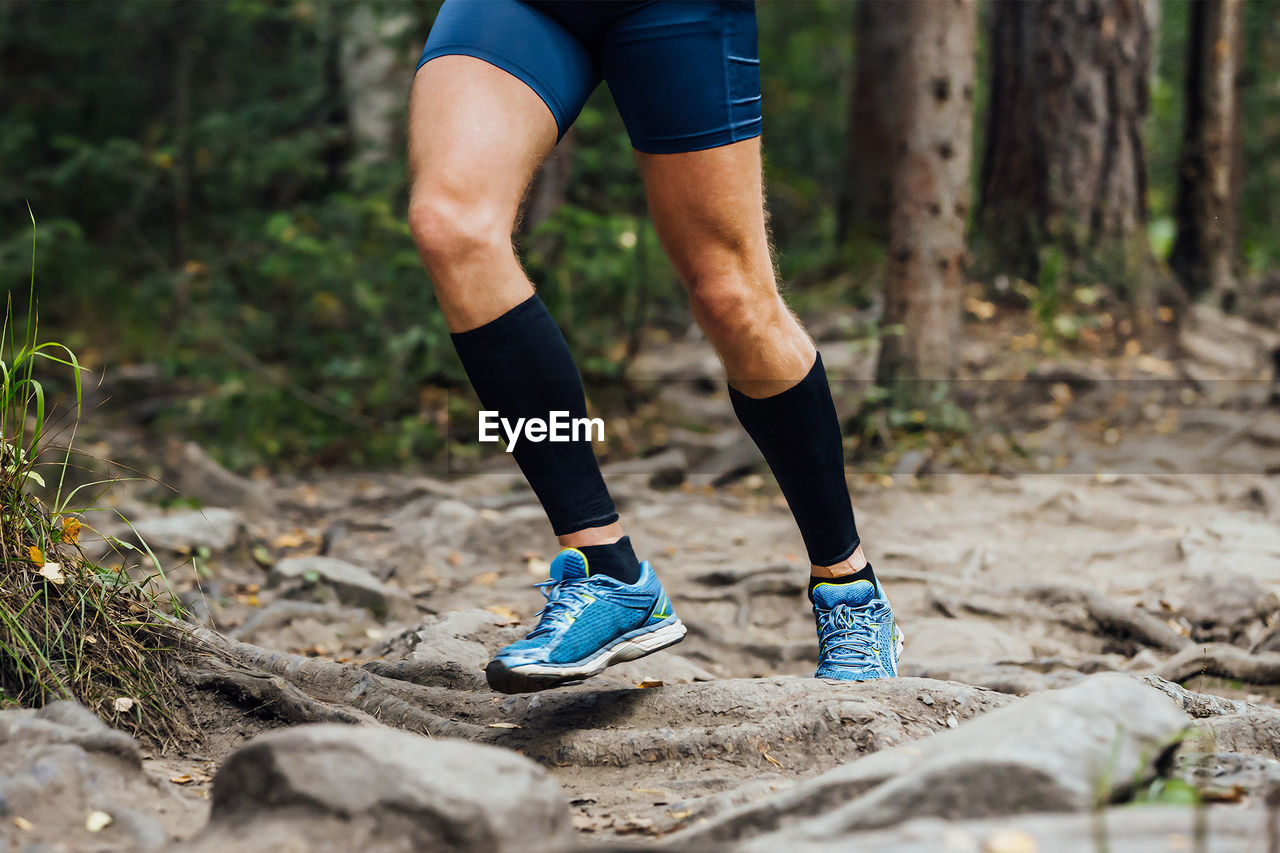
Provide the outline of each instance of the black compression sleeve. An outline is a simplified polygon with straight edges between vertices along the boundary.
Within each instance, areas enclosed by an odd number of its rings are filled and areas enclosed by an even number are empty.
[[[759,448],[780,486],[802,535],[812,565],[831,566],[851,556],[860,543],[845,479],[841,431],[820,354],[808,374],[796,385],[776,395],[765,398],[751,398],[730,387],[730,395],[734,410],[743,426]]]
[[[492,321],[472,330],[450,336],[483,407],[514,423],[517,418],[549,419],[552,412],[567,412],[569,418],[587,418],[583,385],[566,340],[537,294]],[[563,442],[517,440],[513,456],[545,510],[557,536],[618,521],[618,516],[602,477],[588,435],[577,441]]]

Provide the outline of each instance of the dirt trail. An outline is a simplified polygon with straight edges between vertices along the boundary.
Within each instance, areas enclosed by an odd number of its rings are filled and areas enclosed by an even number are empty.
[[[207,739],[197,750],[146,758],[145,770],[166,795],[169,835],[189,838],[202,827],[217,766],[250,736],[286,721],[378,722],[427,734],[509,747],[547,767],[566,792],[580,840],[681,836],[742,811],[744,825],[761,819],[752,805],[862,758],[965,727],[1024,696],[1085,682],[1087,674],[1112,671],[1163,677],[1233,704],[1163,686],[1192,717],[1209,719],[1218,742],[1193,769],[1229,786],[1235,802],[1260,803],[1280,766],[1280,416],[1260,398],[1242,412],[1239,398],[1212,384],[1190,395],[1166,381],[1155,393],[1183,401],[1175,416],[1149,401],[1112,436],[1094,422],[1117,396],[1076,367],[1055,367],[1031,393],[1041,406],[1082,405],[1074,418],[1024,412],[1016,428],[1062,450],[1041,466],[1057,473],[936,474],[902,454],[893,474],[851,476],[860,533],[907,637],[900,680],[870,685],[836,685],[811,679],[816,649],[801,540],[777,492],[732,430],[727,407],[704,391],[663,391],[668,404],[703,414],[713,431],[701,436],[671,428],[666,452],[607,468],[608,480],[639,555],[653,561],[690,633],[681,645],[567,689],[512,698],[488,691],[481,670],[492,651],[526,633],[542,600],[536,588],[557,548],[539,507],[506,458],[506,468],[457,480],[378,473],[244,479],[217,468],[197,447],[176,448],[160,474],[203,503],[205,510],[160,509],[154,486],[128,483],[106,498],[148,537],[195,620],[214,631],[225,656],[194,675],[205,724]],[[715,365],[673,346],[670,362],[708,373]],[[866,366],[836,357],[834,372],[855,379]],[[1030,403],[1004,397],[981,405],[1008,413]],[[106,446],[126,446],[131,437],[106,433]],[[194,552],[201,570],[177,566]],[[126,526],[97,525],[126,538]]]

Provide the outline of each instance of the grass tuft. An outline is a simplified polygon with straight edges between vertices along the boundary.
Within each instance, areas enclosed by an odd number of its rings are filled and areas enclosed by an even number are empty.
[[[32,215],[33,241],[32,275],[25,329],[15,329],[11,297],[0,334],[0,617],[0,706],[36,707],[61,698],[79,700],[109,723],[163,743],[186,733],[186,703],[174,676],[178,657],[174,642],[179,636],[161,600],[127,572],[100,567],[86,558],[78,543],[81,530],[88,526],[78,513],[68,511],[75,492],[63,495],[63,484],[72,453],[70,443],[58,450],[58,461],[46,462],[50,449],[45,435],[49,412],[42,377],[44,369],[69,372],[73,380],[76,423],[80,414],[83,369],[72,350],[57,342],[39,343],[35,293],[35,221]],[[46,501],[31,492],[34,486],[51,497]]]

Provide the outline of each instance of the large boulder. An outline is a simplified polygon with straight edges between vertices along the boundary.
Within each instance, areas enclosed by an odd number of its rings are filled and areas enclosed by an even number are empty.
[[[822,853],[835,849],[897,853],[1079,853],[1094,853],[1107,849],[1129,853],[1161,853],[1197,849],[1195,840],[1203,831],[1215,853],[1252,853],[1265,848],[1267,833],[1267,811],[1259,805],[1243,809],[1236,805],[1215,806],[1200,814],[1196,808],[1176,805],[1152,805],[1140,807],[1113,808],[1098,812],[1070,814],[1040,814],[1011,817],[951,821],[928,817],[913,819],[898,826],[843,836],[837,844],[834,839],[788,842],[787,853]],[[704,853],[706,847],[675,845],[681,853]]]
[[[1171,698],[1131,677],[1107,672],[1086,678],[1074,686],[1023,698],[948,731],[869,755],[758,803],[725,814],[681,836],[687,844],[750,840],[743,850],[766,850],[829,842],[856,831],[892,826],[915,817],[975,818],[1024,813],[1084,810],[1152,774],[1155,762],[1170,750],[1190,720]]]
[[[451,850],[490,853],[555,850],[567,847],[572,835],[567,799],[548,771],[509,750],[457,741],[431,739],[392,729],[320,725],[295,727],[261,735],[228,757],[214,779],[211,823],[189,848],[195,853],[229,850],[259,853],[293,850],[314,852]]]
[[[157,819],[157,812],[181,812],[184,808],[175,795],[162,789],[143,773],[138,748],[129,735],[110,729],[82,705],[62,700],[38,710],[11,710],[0,712],[0,850],[44,850],[147,851],[165,849],[171,834]]]

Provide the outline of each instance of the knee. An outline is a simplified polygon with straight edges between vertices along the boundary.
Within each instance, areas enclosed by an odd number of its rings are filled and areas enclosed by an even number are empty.
[[[480,262],[511,252],[511,233],[500,213],[484,203],[466,199],[453,192],[437,190],[415,190],[408,212],[410,230],[421,257],[437,282],[451,278],[451,271],[471,263]]]
[[[691,308],[697,321],[709,338],[714,341],[755,336],[772,324],[774,316],[781,307],[780,300],[774,288],[753,283],[748,277],[721,272],[692,276],[689,282]]]

